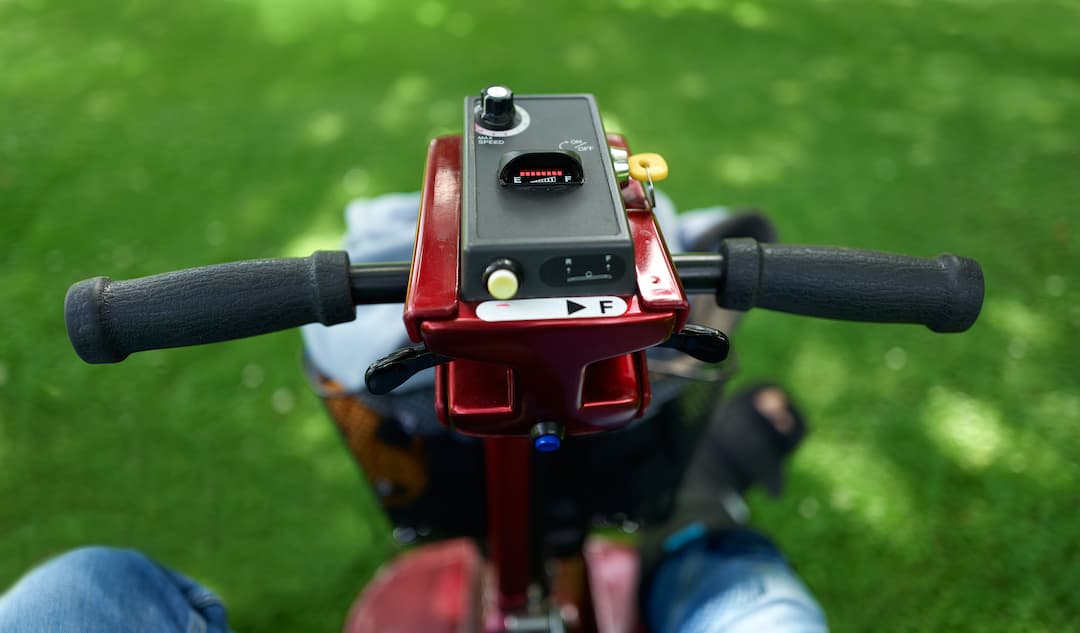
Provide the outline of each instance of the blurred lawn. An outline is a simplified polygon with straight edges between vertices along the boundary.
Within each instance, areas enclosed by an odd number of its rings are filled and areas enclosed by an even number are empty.
[[[205,348],[141,354],[118,366],[90,367],[79,362],[65,340],[61,305],[68,284],[99,273],[121,278],[234,259],[302,253],[335,242],[349,197],[418,188],[426,143],[433,134],[456,131],[462,96],[501,81],[522,92],[595,92],[611,130],[625,132],[636,149],[663,152],[673,170],[666,190],[686,209],[720,202],[759,205],[773,213],[787,241],[837,244],[927,255],[950,251],[978,258],[986,270],[987,298],[982,320],[966,335],[939,336],[919,327],[856,325],[757,313],[735,339],[747,377],[778,377],[799,394],[816,430],[793,465],[790,490],[782,502],[752,499],[757,521],[776,536],[824,604],[836,630],[1074,630],[1080,620],[1080,345],[1080,5],[1075,2],[792,2],[639,0],[529,3],[380,2],[372,0],[194,0],[179,3],[0,0],[0,411],[0,587],[46,556],[84,543],[136,546],[223,593],[237,631],[329,631],[338,629],[351,598],[392,548],[364,485],[298,371],[299,336],[292,332]]]

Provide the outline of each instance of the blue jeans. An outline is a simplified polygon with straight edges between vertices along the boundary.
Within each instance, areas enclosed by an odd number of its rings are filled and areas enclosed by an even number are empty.
[[[157,564],[138,552],[102,547],[89,547],[71,551],[32,570],[0,598],[0,632],[12,633],[226,633],[227,628],[225,608],[216,596],[189,579]],[[656,571],[645,606],[652,633],[770,632],[775,631],[806,633],[827,630],[822,611],[773,545],[761,536],[743,530],[717,539],[698,538],[664,560]]]
[[[136,551],[99,547],[86,547],[69,552],[32,570],[0,598],[0,631],[7,633],[225,633],[227,629],[225,607],[216,596],[186,577],[162,567]]]
[[[715,536],[698,536],[665,556],[651,579],[643,605],[651,633],[825,633],[827,626],[823,611],[774,545],[762,535],[745,528]]]

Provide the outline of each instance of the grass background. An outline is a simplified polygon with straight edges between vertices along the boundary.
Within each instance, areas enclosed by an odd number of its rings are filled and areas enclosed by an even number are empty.
[[[666,189],[684,209],[724,202],[770,209],[787,241],[848,245],[930,256],[946,250],[977,258],[985,268],[988,295],[981,321],[967,334],[940,336],[918,327],[846,324],[759,313],[736,336],[745,378],[777,377],[798,394],[815,431],[792,465],[790,489],[781,502],[752,498],[757,522],[777,537],[824,605],[836,630],[1075,630],[1080,620],[1080,361],[1080,225],[1080,3],[1063,1],[833,2],[653,0],[456,3],[359,0],[191,0],[187,2],[0,0],[0,587],[49,555],[89,542],[133,546],[200,579],[225,596],[237,631],[335,631],[356,591],[392,549],[371,497],[298,370],[299,337],[291,332],[197,349],[139,354],[118,366],[90,367],[79,362],[66,343],[61,305],[68,284],[100,273],[122,278],[235,259],[304,253],[338,239],[343,205],[350,197],[418,189],[427,139],[457,129],[462,96],[502,81],[522,92],[586,91],[596,94],[610,130],[625,132],[635,149],[663,152],[673,170]]]

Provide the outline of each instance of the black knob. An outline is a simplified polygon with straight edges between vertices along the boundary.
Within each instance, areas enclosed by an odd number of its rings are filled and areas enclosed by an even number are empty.
[[[508,87],[497,85],[485,88],[481,94],[481,103],[478,121],[482,127],[493,130],[506,130],[514,126],[515,120],[515,108],[513,98],[513,93]]]

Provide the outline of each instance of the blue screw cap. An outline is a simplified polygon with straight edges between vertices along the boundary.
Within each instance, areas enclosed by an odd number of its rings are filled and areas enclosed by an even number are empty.
[[[547,453],[557,451],[561,445],[561,440],[558,435],[552,434],[544,434],[534,438],[534,447],[537,451]]]

